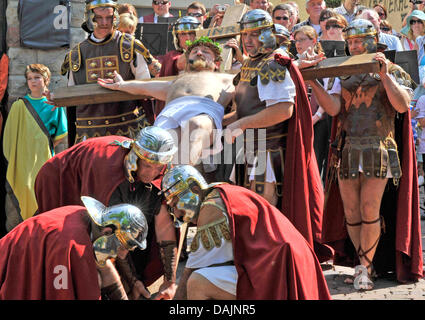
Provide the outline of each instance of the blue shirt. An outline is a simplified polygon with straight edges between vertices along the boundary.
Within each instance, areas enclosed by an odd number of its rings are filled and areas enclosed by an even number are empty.
[[[382,43],[386,44],[388,46],[387,50],[393,50],[400,51],[404,51],[401,42],[399,38],[393,35],[388,34],[380,32],[379,35],[379,42]]]
[[[28,93],[25,97],[32,105],[43,122],[54,142],[55,141],[60,140],[66,136],[68,132],[67,119],[66,114],[64,108],[59,107],[52,111],[54,106],[46,103],[47,99],[45,96],[38,98],[33,98]]]

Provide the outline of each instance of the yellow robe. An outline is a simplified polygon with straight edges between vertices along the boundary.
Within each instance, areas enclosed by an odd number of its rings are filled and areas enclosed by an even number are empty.
[[[12,189],[15,196],[18,201],[21,215],[24,220],[33,216],[37,209],[37,204],[34,191],[34,185],[36,177],[41,167],[46,161],[52,157],[52,152],[49,145],[49,139],[26,106],[22,99],[18,99],[12,106],[5,125],[3,144],[3,149],[4,155],[8,163],[6,175],[6,179]]]

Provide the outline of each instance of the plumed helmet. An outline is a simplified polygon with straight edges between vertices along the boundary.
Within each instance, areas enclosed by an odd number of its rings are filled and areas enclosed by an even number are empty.
[[[375,37],[377,36],[377,32],[374,26],[369,20],[363,19],[354,19],[344,30],[345,34],[345,38],[346,40],[350,38],[359,37],[363,37],[370,36]]]
[[[377,52],[378,36],[377,32],[373,24],[369,20],[363,19],[355,19],[344,29],[345,33],[345,39],[347,40],[353,38],[363,38],[363,45],[367,53],[372,53]]]
[[[189,16],[184,16],[180,18],[173,24],[173,26],[172,30],[174,45],[177,51],[178,50],[182,50],[184,49],[180,47],[178,38],[178,34],[191,32],[195,32],[195,31],[200,29],[201,28],[201,24],[195,17]]]
[[[177,150],[172,135],[167,130],[154,126],[150,126],[142,129],[135,139],[131,141],[126,141],[122,143],[123,146],[131,149],[125,158],[124,163],[124,169],[128,180],[133,184],[134,179],[131,173],[133,171],[137,171],[137,161],[139,158],[151,163],[159,164],[163,164],[165,165],[171,162],[173,156]]]
[[[95,23],[93,9],[99,8],[102,7],[112,7],[114,10],[114,14],[115,18],[114,27],[117,27],[119,22],[119,15],[117,10],[118,6],[117,1],[115,0],[86,0],[85,16],[85,20],[81,26],[85,32],[93,32]]]
[[[241,33],[244,33],[250,31],[260,30],[260,34],[258,38],[262,45],[258,50],[259,53],[266,53],[271,51],[276,48],[276,40],[274,32],[274,24],[272,18],[268,12],[260,9],[255,9],[249,11],[245,13],[239,22],[240,26]]]
[[[100,237],[94,241],[93,246],[97,261],[100,265],[104,265],[107,258],[116,256],[118,248],[121,246],[128,250],[133,250],[136,248],[143,250],[146,248],[146,239],[148,231],[148,224],[145,216],[139,208],[133,205],[127,204],[120,204],[109,207],[107,207],[97,200],[91,197],[86,196],[82,196],[81,199],[90,217],[95,224],[102,227],[114,226],[114,233],[110,235],[105,235]]]
[[[191,222],[196,218],[199,212],[201,203],[200,196],[192,191],[191,188],[195,185],[199,187],[202,190],[208,189],[209,186],[202,175],[193,166],[187,165],[180,165],[172,168],[165,174],[162,180],[161,193],[163,193],[168,204],[175,196],[179,198],[177,205],[176,205],[178,209],[182,210],[186,213],[183,218],[183,222]]]

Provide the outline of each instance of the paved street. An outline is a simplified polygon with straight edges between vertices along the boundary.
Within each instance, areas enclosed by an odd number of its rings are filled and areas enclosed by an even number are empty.
[[[349,275],[354,274],[354,269],[346,267],[327,265],[322,265],[331,295],[334,300],[425,300],[425,280],[420,280],[419,282],[406,284],[401,284],[397,282],[384,279],[377,279],[375,282],[375,289],[371,291],[361,292],[355,290],[353,285],[344,284],[344,279]],[[425,220],[422,220],[421,224],[422,230],[422,244],[423,252],[425,249]],[[188,248],[196,229],[194,228],[189,228],[188,235]],[[155,293],[161,281],[158,281],[148,289],[153,293]],[[178,278],[179,278],[184,267],[185,262],[180,262],[178,268]],[[422,189],[421,192],[421,203],[423,203],[424,195]]]

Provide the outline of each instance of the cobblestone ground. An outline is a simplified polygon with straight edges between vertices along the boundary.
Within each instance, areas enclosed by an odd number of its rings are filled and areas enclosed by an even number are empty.
[[[395,281],[384,279],[377,279],[374,283],[374,290],[361,292],[355,289],[353,285],[344,284],[344,279],[355,272],[353,268],[337,266],[330,264],[322,264],[324,273],[331,295],[334,300],[425,300],[425,280],[422,279],[415,283],[401,284]],[[424,252],[425,250],[425,220],[421,220],[422,234],[422,246]],[[188,248],[196,230],[196,228],[189,228],[188,233]],[[159,280],[149,288],[151,293],[155,293],[163,280]],[[178,281],[184,268],[185,262],[179,262],[177,279]],[[423,188],[421,188],[421,203],[424,203],[424,197]],[[425,258],[425,251],[423,255]]]

